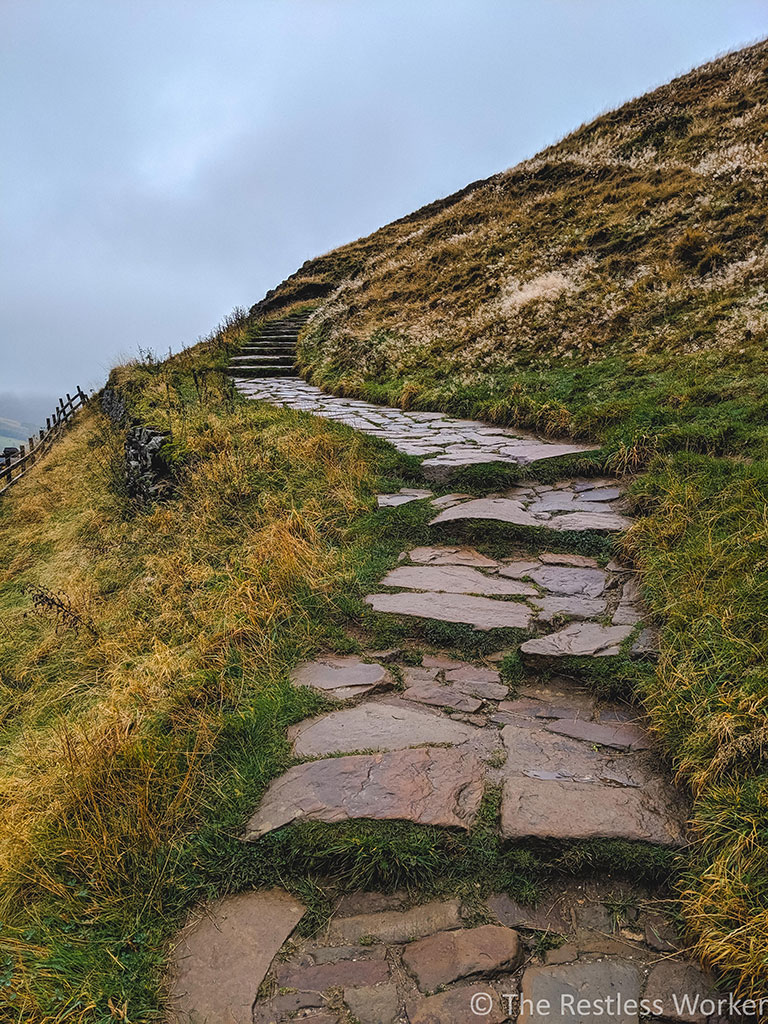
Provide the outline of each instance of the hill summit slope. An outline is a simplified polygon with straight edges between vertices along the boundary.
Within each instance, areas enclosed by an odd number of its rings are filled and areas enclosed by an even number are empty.
[[[763,42],[712,62],[584,126],[539,155],[407,216],[364,238],[307,263],[252,309],[262,315],[301,299],[326,297],[304,346],[304,362],[317,383],[343,383],[349,390],[375,377],[411,383],[413,392],[446,377],[469,384],[483,374],[559,364],[576,367],[615,356],[636,370],[661,356],[682,359],[713,353],[723,362],[743,361],[763,353],[768,335],[766,204],[768,112],[768,42]]]

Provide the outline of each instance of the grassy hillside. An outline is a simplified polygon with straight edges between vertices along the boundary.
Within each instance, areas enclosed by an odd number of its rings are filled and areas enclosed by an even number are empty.
[[[559,435],[599,438],[608,469],[639,474],[633,488],[641,519],[626,541],[663,628],[660,669],[643,697],[682,781],[694,790],[697,845],[684,896],[684,912],[699,954],[737,976],[746,989],[768,989],[768,582],[768,309],[766,228],[768,224],[768,42],[717,60],[587,125],[534,158],[305,265],[252,310],[256,316],[286,307],[301,296],[320,302],[301,343],[301,360],[309,379],[332,390],[416,408],[448,410]]]

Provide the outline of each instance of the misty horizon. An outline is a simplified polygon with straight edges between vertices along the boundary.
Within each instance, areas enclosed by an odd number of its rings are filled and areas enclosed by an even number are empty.
[[[46,3],[11,1],[0,14],[6,102],[3,123],[9,156],[2,173],[5,188],[3,300],[0,324],[0,417],[13,395],[30,405],[54,403],[60,392],[100,386],[110,367],[146,348],[164,356],[207,334],[234,306],[250,306],[308,259],[359,237],[467,184],[510,167],[591,119],[721,53],[765,36],[768,20],[763,4],[748,0],[725,4],[684,1],[674,6],[651,0],[630,11],[616,11],[608,0],[589,0],[577,8],[561,0],[538,4],[479,2],[353,5],[343,0],[267,2],[256,6],[233,0],[214,9],[203,3],[116,3],[106,8],[76,0],[64,11]]]

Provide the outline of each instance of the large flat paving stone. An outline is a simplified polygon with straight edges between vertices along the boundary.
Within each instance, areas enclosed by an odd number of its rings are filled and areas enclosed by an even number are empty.
[[[483,791],[483,771],[481,763],[474,753],[462,749],[418,748],[379,754],[339,757],[295,766],[270,784],[258,808],[247,824],[244,839],[252,841],[273,830],[296,821],[312,820],[332,823],[351,819],[402,820],[420,824],[468,829],[476,817]]]
[[[310,662],[305,662],[296,667],[290,677],[295,686],[306,686],[339,700],[357,697],[391,684],[392,680],[389,671],[379,664],[368,664],[354,656],[335,656],[327,655]]]
[[[625,960],[607,958],[599,961],[557,966],[531,967],[524,972],[521,987],[519,1024],[549,1024],[553,1021],[566,1021],[570,1024],[594,1024],[595,1019],[601,1019],[614,1024],[638,1024],[642,974],[637,965]],[[603,1005],[603,1013],[596,1018],[594,1013],[599,1001]],[[584,1013],[579,1012],[578,1003],[584,1001]]]
[[[394,594],[374,594],[366,597],[365,601],[377,612],[408,616],[470,625],[479,630],[510,627],[524,629],[529,627],[533,614],[532,609],[520,602],[494,600],[487,597],[436,592],[421,592],[415,593],[403,592]]]
[[[572,624],[554,633],[526,641],[521,647],[521,652],[525,655],[543,658],[576,657],[597,657],[616,656],[621,652],[621,645],[632,633],[633,627],[629,625],[607,626],[595,623],[586,622]]]
[[[528,584],[515,580],[486,575],[471,566],[445,565],[441,566],[399,566],[386,574],[381,581],[382,586],[405,588],[413,590],[494,596],[537,596],[538,591]]]
[[[174,1024],[251,1024],[253,1003],[258,989],[279,949],[303,916],[305,909],[296,899],[285,891],[275,890],[248,892],[224,898],[197,912],[181,932],[173,948],[170,973],[169,1015]]]
[[[367,750],[388,751],[417,746],[449,744],[463,744],[474,739],[478,731],[472,726],[414,708],[394,698],[389,703],[371,702],[333,712],[300,723],[289,730],[289,739],[293,740],[293,753],[300,758],[327,756],[339,753]]]
[[[558,734],[556,724],[546,724],[547,720],[520,718],[504,726],[501,734],[508,759],[501,770],[503,780],[501,822],[502,835],[509,839],[537,838],[548,839],[622,839],[668,846],[680,846],[685,843],[686,803],[647,755],[619,752],[598,746],[588,736],[582,741]]]
[[[521,947],[518,934],[513,930],[500,925],[491,924],[472,928],[441,932],[409,944],[403,951],[403,962],[415,978],[422,992],[434,992],[439,987],[473,975],[514,969],[521,956]]]

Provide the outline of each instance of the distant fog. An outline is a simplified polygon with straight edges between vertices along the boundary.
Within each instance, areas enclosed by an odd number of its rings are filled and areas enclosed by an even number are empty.
[[[9,392],[0,392],[0,418],[34,426],[39,428],[45,424],[46,417],[51,415],[60,397],[48,394],[17,394]],[[4,433],[0,425],[0,434]]]

